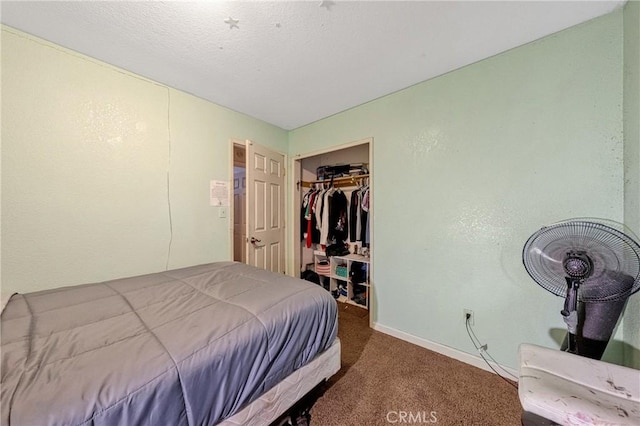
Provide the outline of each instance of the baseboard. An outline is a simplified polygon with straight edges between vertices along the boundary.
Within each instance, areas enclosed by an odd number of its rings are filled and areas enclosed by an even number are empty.
[[[437,343],[382,325],[378,323],[374,322],[372,327],[373,329],[411,343],[425,348],[476,367],[495,374],[495,373],[480,356],[475,356],[465,352]],[[508,367],[491,362],[492,367],[500,372],[500,369],[505,370],[518,378],[518,372]],[[513,377],[505,377],[513,381]],[[501,376],[505,373],[501,371]]]

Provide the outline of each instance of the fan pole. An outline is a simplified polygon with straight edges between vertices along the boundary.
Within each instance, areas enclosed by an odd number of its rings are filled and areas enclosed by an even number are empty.
[[[564,320],[567,325],[569,334],[568,339],[568,347],[567,352],[577,354],[576,339],[578,320],[577,304],[578,298],[578,290],[581,283],[581,279],[570,277],[565,277],[567,284],[567,292],[564,305],[564,308],[561,312]]]

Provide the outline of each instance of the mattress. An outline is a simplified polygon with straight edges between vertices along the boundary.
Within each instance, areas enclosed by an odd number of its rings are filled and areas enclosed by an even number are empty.
[[[324,289],[308,282],[233,262],[220,262],[142,276],[12,296],[2,315],[2,351],[1,394],[2,424],[190,424],[216,424],[241,411],[302,367],[309,365],[337,341],[337,310],[335,301]]]
[[[340,368],[340,340],[336,339],[333,345],[308,364],[294,372],[278,384],[236,414],[222,422],[220,426],[255,426],[268,425],[277,419],[299,400],[312,390],[315,386],[338,372]]]

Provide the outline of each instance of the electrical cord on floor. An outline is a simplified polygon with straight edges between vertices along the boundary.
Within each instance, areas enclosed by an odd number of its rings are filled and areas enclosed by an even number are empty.
[[[468,326],[467,331],[470,331],[473,337],[479,346],[475,346],[478,350],[482,349],[483,352],[504,372],[511,377],[516,381],[518,380],[518,377],[512,373],[503,368],[487,351],[487,345],[481,345],[480,339],[476,336],[474,331],[470,323],[469,319],[467,319]]]
[[[500,367],[500,369],[517,380],[515,376],[500,366],[486,350],[487,346],[485,345],[481,345],[479,340],[473,331],[469,323],[470,319],[467,315],[465,323],[468,334],[472,343],[482,358],[492,371],[510,385],[517,389],[518,389],[518,385],[513,383],[508,379],[501,375],[491,364],[483,354],[487,354],[494,362],[494,363]]]

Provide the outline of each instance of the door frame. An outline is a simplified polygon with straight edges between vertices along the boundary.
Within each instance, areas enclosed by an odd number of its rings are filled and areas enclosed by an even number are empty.
[[[229,259],[233,262],[235,255],[234,220],[235,210],[236,208],[233,193],[234,171],[235,162],[234,153],[234,145],[241,146],[246,150],[245,143],[245,140],[234,138],[229,139],[229,169],[230,195],[229,199],[230,201],[228,218],[229,216],[229,242],[230,240],[229,249]],[[246,175],[246,151],[245,152],[245,177]],[[245,261],[246,263],[246,256]]]
[[[298,184],[301,180],[301,161],[307,158],[361,145],[368,144],[369,165],[369,174],[373,177],[373,166],[374,162],[373,151],[373,147],[374,137],[370,137],[362,139],[332,146],[323,149],[293,156],[289,167],[293,171],[289,176],[288,184],[291,189],[291,205],[290,213],[292,218],[289,235],[289,245],[291,249],[289,258],[293,260],[287,263],[288,275],[300,277],[301,249],[301,242],[297,240],[297,233],[300,228],[300,221],[299,208],[301,201],[301,188]],[[370,198],[370,246],[374,248],[371,255],[372,257],[369,271],[372,290],[369,295],[369,325],[372,327],[376,317],[373,309],[376,303],[375,296],[376,292],[374,272],[375,268],[375,263],[373,258],[375,255],[375,244],[374,240],[375,230],[375,210],[374,205],[375,201],[373,179],[369,179],[369,185],[372,196]]]
[[[244,168],[244,179],[246,182],[246,146],[244,145],[244,141],[236,140],[232,140],[231,149],[231,168],[230,203],[229,212],[231,236],[231,260],[235,261],[236,255],[235,251],[236,247],[236,242],[235,215],[236,211],[235,200],[235,169],[238,164],[242,164]],[[237,147],[241,148],[244,154],[244,161],[238,161],[235,156],[235,152]],[[246,245],[245,243],[244,252],[244,263],[246,263]],[[242,233],[245,237],[246,241],[246,228]],[[244,213],[246,222],[246,208]],[[246,202],[246,195],[245,197],[245,204]]]

